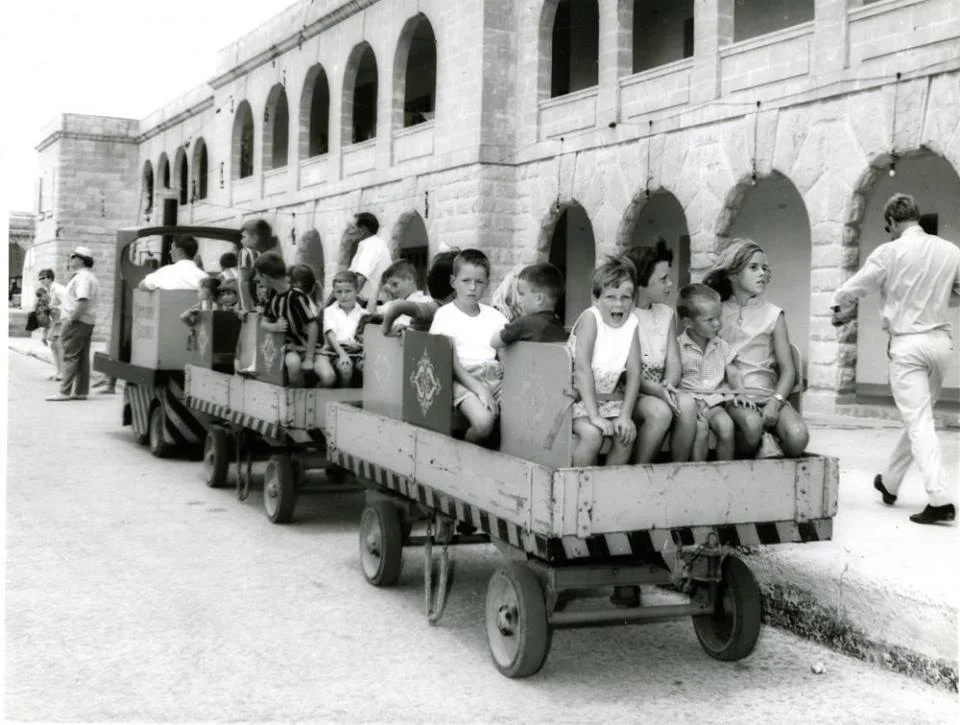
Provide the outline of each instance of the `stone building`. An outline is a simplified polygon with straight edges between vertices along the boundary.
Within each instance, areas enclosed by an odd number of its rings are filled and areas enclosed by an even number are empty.
[[[35,229],[35,223],[34,214],[27,212],[10,212],[8,220],[8,302],[11,309],[19,308],[24,290],[22,272],[27,251],[33,244]],[[31,291],[29,296],[24,298],[29,301],[34,297]],[[25,302],[25,306],[29,306],[29,302]]]
[[[44,187],[36,235],[62,267],[64,246],[80,242],[99,246],[103,270],[111,269],[112,227],[155,221],[159,198],[177,198],[180,222],[236,225],[251,215],[270,220],[290,257],[307,231],[319,232],[328,259],[344,262],[351,251],[341,243],[346,223],[356,211],[373,211],[395,251],[421,261],[439,245],[476,246],[488,252],[497,278],[516,263],[550,259],[568,272],[567,319],[588,304],[590,271],[600,257],[663,235],[675,249],[677,282],[701,277],[723,237],[750,236],[767,249],[775,274],[768,295],[785,309],[792,339],[801,347],[808,386],[803,401],[807,411],[844,412],[889,394],[875,300],[861,305],[859,325],[839,341],[829,321],[830,294],[883,238],[880,208],[894,190],[916,193],[929,225],[948,238],[960,241],[960,5],[951,0],[330,0],[303,0],[218,53],[215,77],[140,121],[64,116],[51,127],[39,146]],[[960,381],[954,368],[944,397],[956,401]]]

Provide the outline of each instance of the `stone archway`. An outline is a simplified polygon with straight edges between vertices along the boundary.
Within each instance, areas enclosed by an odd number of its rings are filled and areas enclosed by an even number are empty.
[[[548,262],[555,265],[563,272],[565,281],[565,296],[556,310],[566,325],[572,325],[579,314],[591,304],[592,294],[592,278],[596,263],[596,241],[591,221],[582,205],[575,200],[563,205],[553,207],[541,228],[537,246],[538,262]]]
[[[406,259],[415,265],[417,272],[418,287],[426,290],[426,277],[429,264],[430,250],[429,238],[426,227],[422,218],[417,211],[403,213],[393,228],[390,240],[391,253],[394,259]]]
[[[773,275],[765,296],[784,311],[791,342],[799,347],[805,364],[809,358],[811,278],[812,249],[810,220],[804,201],[791,180],[778,172],[756,179],[755,186],[750,176],[743,180],[731,191],[717,235],[718,239],[750,238],[766,251]]]
[[[898,192],[914,195],[921,212],[921,224],[927,231],[960,244],[960,207],[955,200],[960,199],[960,175],[947,159],[930,151],[921,151],[896,158],[894,177],[889,176],[891,157],[880,157],[863,175],[855,190],[844,240],[859,252],[859,264],[855,264],[856,254],[844,255],[844,271],[854,273],[878,246],[889,240],[883,228],[882,209],[889,197]],[[888,401],[891,397],[888,381],[886,351],[887,337],[881,328],[879,297],[875,295],[863,299],[858,307],[858,324],[843,341],[856,351],[853,368],[857,398],[868,402],[873,399]],[[941,401],[960,402],[960,366],[955,359],[946,373]],[[960,310],[950,309],[952,330],[960,329]]]
[[[664,238],[674,255],[674,259],[671,269],[671,277],[676,289],[690,283],[690,236],[684,209],[675,195],[663,189],[659,189],[648,196],[643,191],[633,199],[626,209],[617,234],[617,247],[620,252],[634,246],[652,245],[660,236]]]

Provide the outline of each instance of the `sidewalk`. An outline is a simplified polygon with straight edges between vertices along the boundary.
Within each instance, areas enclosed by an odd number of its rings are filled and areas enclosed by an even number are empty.
[[[960,525],[921,526],[909,521],[908,516],[927,504],[923,486],[912,470],[900,490],[896,507],[884,507],[871,484],[901,432],[899,423],[886,419],[810,416],[811,452],[837,457],[840,462],[839,512],[834,520],[834,539],[829,542],[764,547],[746,552],[747,561],[759,579],[765,598],[765,620],[847,653],[950,690],[957,691],[958,626]],[[949,480],[955,492],[960,488],[960,430],[938,430]],[[36,338],[9,338],[8,350],[51,362],[50,351]],[[104,350],[105,342],[93,344],[96,351]]]

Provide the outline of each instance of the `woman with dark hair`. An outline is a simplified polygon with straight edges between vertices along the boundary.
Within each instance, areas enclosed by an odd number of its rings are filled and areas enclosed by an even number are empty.
[[[278,238],[273,234],[271,226],[264,219],[249,219],[241,227],[241,249],[238,262],[240,309],[246,311],[256,308],[257,293],[253,270],[257,258],[262,254],[269,251],[275,251],[280,252],[280,244]]]

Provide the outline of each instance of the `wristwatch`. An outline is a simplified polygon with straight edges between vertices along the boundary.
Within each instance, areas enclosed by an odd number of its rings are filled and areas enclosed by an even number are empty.
[[[775,393],[772,397],[776,400],[782,405],[786,402],[786,400],[781,394],[777,393]]]

